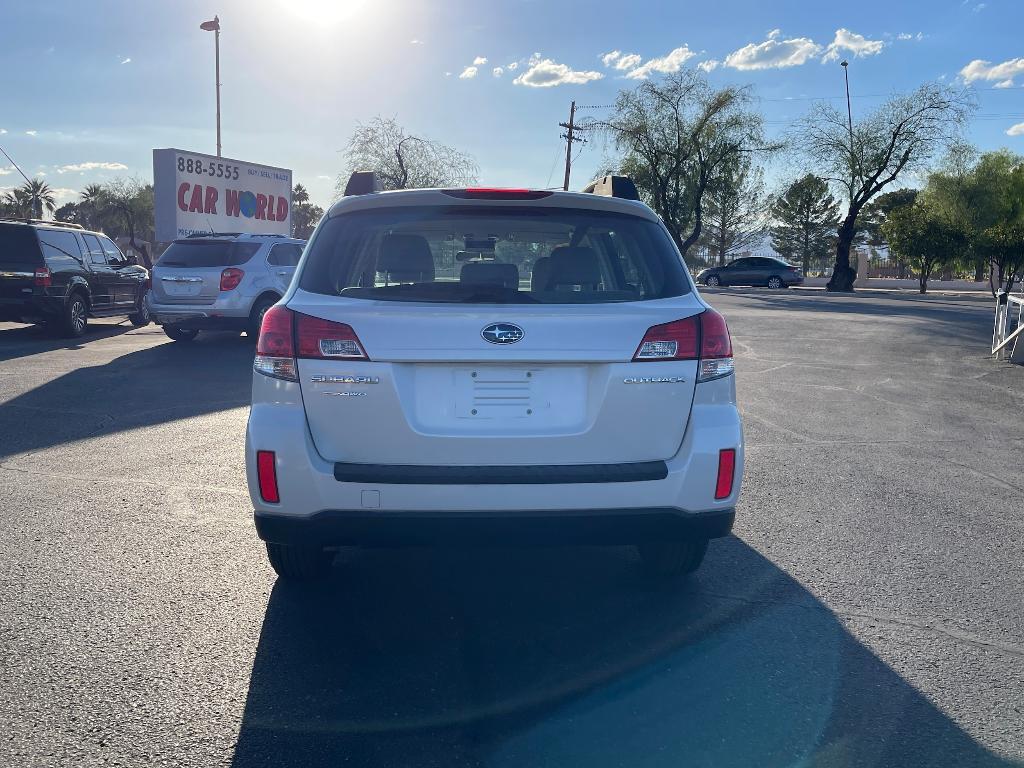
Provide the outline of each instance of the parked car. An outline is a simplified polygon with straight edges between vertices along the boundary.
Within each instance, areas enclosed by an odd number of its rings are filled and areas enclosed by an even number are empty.
[[[220,233],[198,235],[174,241],[162,254],[153,270],[153,287],[147,298],[150,314],[169,337],[177,341],[193,341],[201,330],[231,330],[244,331],[256,338],[264,313],[280,299],[287,290],[306,241],[277,235],[259,234]]]
[[[778,289],[801,284],[804,278],[800,269],[780,259],[769,257],[743,257],[723,266],[706,269],[697,276],[698,282],[708,286],[725,286],[729,285],[762,286]]]
[[[743,436],[736,402],[731,341],[725,320],[700,297],[667,230],[626,178],[608,176],[585,193],[483,189],[376,191],[376,184],[356,177],[319,225],[285,297],[265,314],[257,346],[246,448],[247,475],[258,535],[266,542],[270,563],[282,578],[308,579],[323,575],[337,546],[428,542],[481,536],[490,541],[563,540],[636,545],[645,565],[662,576],[692,571],[702,562],[709,539],[729,534],[743,469]]]
[[[126,258],[113,241],[100,232],[88,231],[77,225],[50,221],[5,218],[0,220],[0,320],[50,324],[66,336],[79,337],[85,333],[89,318],[126,316],[135,327],[145,326],[150,319],[144,298],[149,282],[149,271]]]

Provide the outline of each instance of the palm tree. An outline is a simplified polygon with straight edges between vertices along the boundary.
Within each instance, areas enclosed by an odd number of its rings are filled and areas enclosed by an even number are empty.
[[[302,184],[295,184],[292,194],[292,200],[293,204],[301,204],[309,202],[309,194]]]
[[[82,211],[86,226],[93,229],[99,228],[99,220],[101,212],[104,208],[107,201],[107,194],[103,185],[97,183],[93,183],[85,186],[83,190],[80,194],[81,200],[80,207]]]
[[[52,190],[45,181],[38,179],[32,179],[21,186],[16,192],[20,191],[25,195],[29,202],[31,211],[40,218],[44,209],[51,214],[56,210],[56,201]]]
[[[18,218],[31,218],[33,214],[33,208],[31,199],[23,187],[15,189],[5,194],[1,202],[8,214]]]

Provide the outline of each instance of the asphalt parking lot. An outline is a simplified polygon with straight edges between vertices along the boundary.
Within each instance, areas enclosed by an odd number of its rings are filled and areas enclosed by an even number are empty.
[[[154,326],[138,330],[99,321],[78,344],[23,326],[0,323],[0,581],[0,765],[9,766],[328,766],[1010,766],[1024,762],[1024,431],[1024,369],[988,359],[992,306],[984,297],[875,294],[839,297],[816,293],[732,289],[705,293],[732,325],[749,455],[734,537],[715,542],[696,577],[670,589],[650,585],[627,549],[550,548],[365,551],[340,554],[329,583],[311,590],[276,584],[253,529],[241,462],[253,346],[245,337],[209,334],[192,345],[173,344]]]

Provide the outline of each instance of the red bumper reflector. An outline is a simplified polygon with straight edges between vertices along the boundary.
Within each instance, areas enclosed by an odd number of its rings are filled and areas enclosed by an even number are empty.
[[[716,500],[724,499],[730,496],[732,492],[734,480],[736,449],[724,449],[720,451],[715,496]]]
[[[276,474],[275,455],[274,451],[257,451],[257,466],[258,480],[261,498],[267,503],[280,503]]]

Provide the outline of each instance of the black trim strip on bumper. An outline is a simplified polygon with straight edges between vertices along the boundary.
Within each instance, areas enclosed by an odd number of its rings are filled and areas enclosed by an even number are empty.
[[[337,481],[375,484],[461,485],[519,484],[566,484],[652,481],[666,479],[668,471],[665,461],[614,464],[560,465],[534,466],[432,466],[335,463],[334,476]]]
[[[368,545],[375,546],[437,545],[466,543],[501,546],[514,544],[535,545],[586,544],[613,545],[687,537],[717,538],[730,534],[736,511],[731,508],[693,514],[676,508],[651,508],[647,509],[552,512],[473,512],[445,513],[421,511],[407,512],[372,512],[365,510],[325,510],[308,517],[301,517],[257,511],[253,514],[260,539],[283,544],[310,544],[322,546]]]

